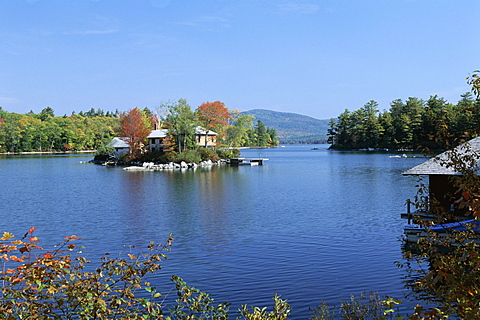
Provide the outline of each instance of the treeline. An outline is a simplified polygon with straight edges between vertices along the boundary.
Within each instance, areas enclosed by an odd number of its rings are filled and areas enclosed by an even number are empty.
[[[472,94],[466,92],[456,104],[448,103],[445,99],[437,96],[431,96],[427,101],[414,97],[410,97],[405,101],[398,99],[391,102],[389,111],[379,112],[377,102],[371,100],[358,110],[354,111],[346,110],[336,118],[330,120],[328,132],[328,142],[332,144],[331,148],[340,149],[417,149],[421,148],[444,149],[455,144],[458,139],[469,139],[478,135],[480,128],[480,101],[474,98]]]
[[[42,152],[92,150],[103,144],[108,143],[115,135],[118,130],[119,119],[115,114],[105,113],[101,116],[86,112],[87,115],[73,114],[69,116],[55,117],[54,110],[49,107],[45,108],[38,114],[31,112],[27,114],[10,113],[5,111],[0,106],[0,152],[28,152],[37,151]]]
[[[313,136],[303,136],[287,138],[283,138],[281,139],[281,143],[288,144],[327,144],[328,142],[326,135],[325,136],[315,135]]]
[[[77,115],[74,111],[70,116],[55,116],[54,110],[50,107],[44,108],[38,115],[32,111],[26,114],[11,113],[4,110],[0,106],[0,152],[59,152],[103,149],[115,136],[123,136],[121,120],[125,112],[110,112],[92,108],[86,112],[80,111]],[[211,119],[218,117],[218,109],[214,108],[202,116],[201,110],[207,103],[202,105],[194,113],[186,102],[181,99],[184,108],[178,110],[167,104],[163,104],[164,109],[155,111],[145,108],[141,111],[158,120],[157,127],[162,127],[166,119],[171,120],[178,118],[176,125],[179,130],[186,130],[182,126],[192,128],[199,124],[209,130],[214,130],[219,134],[218,138],[219,146],[235,147],[256,146],[270,146],[278,144],[277,134],[275,130],[264,125],[262,121],[254,121],[254,116],[244,115],[238,110],[228,110],[220,102],[220,106],[224,108],[224,125],[220,125]],[[172,104],[178,106],[178,101]],[[176,129],[170,126],[172,132]],[[155,128],[149,126],[148,130]],[[144,143],[145,137],[141,137]]]

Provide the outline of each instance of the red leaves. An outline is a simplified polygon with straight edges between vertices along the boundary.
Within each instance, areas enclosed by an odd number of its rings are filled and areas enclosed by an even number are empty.
[[[468,192],[462,192],[462,194],[463,198],[467,201],[469,201],[471,197],[471,194]]]
[[[120,123],[121,125],[120,133],[126,140],[125,142],[129,145],[132,153],[141,153],[146,138],[151,132],[153,125],[153,121],[152,117],[150,117],[143,111],[142,111],[137,107],[121,115]]]

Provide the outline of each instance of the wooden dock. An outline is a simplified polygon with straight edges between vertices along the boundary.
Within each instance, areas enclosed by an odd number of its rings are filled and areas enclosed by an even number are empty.
[[[270,159],[262,158],[231,158],[230,160],[230,164],[233,165],[252,165],[250,166],[257,165],[263,165],[263,162]]]

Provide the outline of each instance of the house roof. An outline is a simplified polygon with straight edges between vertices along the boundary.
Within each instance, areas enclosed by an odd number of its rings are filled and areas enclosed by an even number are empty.
[[[164,129],[160,129],[158,130],[152,130],[152,131],[149,136],[146,137],[151,139],[158,138],[162,138],[166,137],[168,130]]]
[[[131,147],[124,141],[128,138],[122,137],[116,137],[112,139],[112,140],[108,145],[108,146],[116,148],[127,148]]]
[[[460,173],[455,171],[453,167],[445,165],[453,151],[446,151],[404,172],[403,175],[460,175]],[[471,140],[460,145],[453,150],[459,155],[472,155],[476,153],[480,153],[480,136]]]
[[[150,139],[159,138],[163,138],[167,136],[168,130],[166,129],[161,129],[157,130],[153,130],[147,138],[152,138]],[[210,136],[214,136],[218,135],[217,133],[211,130],[207,130],[200,126],[197,126],[195,129],[195,134],[198,135],[203,135],[207,134]]]
[[[197,126],[195,130],[195,134],[202,135],[204,135],[208,133],[208,135],[212,135],[214,136],[218,135],[217,133],[211,130],[208,130],[208,131],[204,128],[200,126]]]

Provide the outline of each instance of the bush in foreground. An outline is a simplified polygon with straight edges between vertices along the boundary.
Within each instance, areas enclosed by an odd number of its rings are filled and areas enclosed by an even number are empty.
[[[0,318],[8,320],[13,319],[176,319],[229,319],[229,303],[225,302],[218,304],[207,294],[187,285],[180,277],[172,276],[178,296],[172,306],[168,307],[162,304],[164,297],[144,278],[149,274],[154,273],[161,268],[160,262],[166,258],[165,252],[169,251],[173,240],[170,236],[164,244],[149,243],[145,252],[134,252],[135,247],[127,247],[129,252],[125,252],[112,259],[108,253],[102,256],[100,265],[94,268],[77,248],[73,241],[81,239],[73,235],[65,237],[64,241],[50,250],[46,250],[39,246],[39,239],[33,235],[35,228],[31,228],[22,239],[16,239],[11,233],[5,232],[0,239],[0,257],[2,264],[0,275],[0,292],[2,299],[0,306]],[[331,308],[324,303],[312,311],[311,319],[395,319],[405,319],[405,317],[394,317],[394,305],[399,302],[391,299],[383,301],[373,294],[367,300],[364,295],[342,303],[339,310]],[[287,319],[290,314],[290,305],[275,294],[273,311],[267,311],[266,307],[262,308],[243,305],[238,311],[240,315],[237,319],[254,320],[268,319],[275,320]],[[441,319],[440,313],[434,310],[427,314],[422,308],[417,308],[416,313],[408,319]]]

